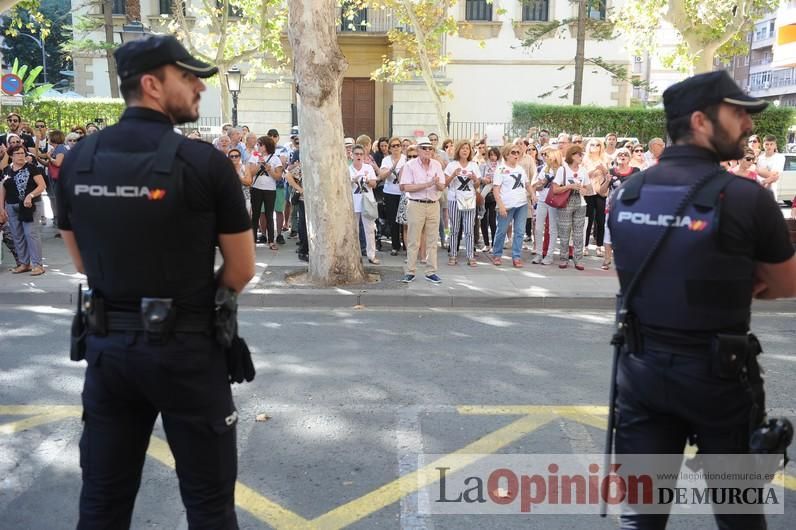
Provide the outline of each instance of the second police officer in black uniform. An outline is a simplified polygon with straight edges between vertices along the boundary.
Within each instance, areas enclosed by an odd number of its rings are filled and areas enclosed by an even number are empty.
[[[229,324],[235,320],[234,297],[254,275],[254,252],[250,224],[237,176],[226,158],[209,144],[184,138],[173,131],[174,124],[196,121],[204,78],[217,74],[217,68],[196,60],[172,36],[154,36],[122,45],[115,53],[123,96],[128,107],[118,123],[80,142],[64,161],[59,184],[59,227],[76,268],[87,275],[90,291],[73,326],[73,360],[84,356],[88,363],[83,393],[84,429],[79,446],[83,482],[78,529],[128,528],[155,419],[160,413],[174,460],[190,528],[237,529],[233,495],[237,472],[236,435],[237,415],[229,383],[254,376],[247,350]],[[223,266],[214,274],[216,245],[223,255]]]
[[[749,332],[752,298],[770,299],[796,296],[796,261],[782,214],[770,192],[751,180],[731,175],[718,166],[720,161],[739,159],[753,124],[750,114],[762,111],[767,103],[745,95],[724,70],[694,76],[669,87],[663,94],[668,133],[674,145],[665,149],[659,164],[625,182],[612,201],[609,223],[622,292],[625,296],[635,275],[641,271],[636,288],[627,302],[628,314],[625,350],[619,359],[616,386],[616,454],[661,453],[681,454],[688,440],[695,441],[700,453],[748,453],[751,433],[763,423],[765,401],[758,363],[759,344]],[[715,516],[720,528],[766,528],[763,515]],[[668,514],[623,517],[623,528],[665,528]],[[663,230],[670,232],[646,267],[641,266]]]

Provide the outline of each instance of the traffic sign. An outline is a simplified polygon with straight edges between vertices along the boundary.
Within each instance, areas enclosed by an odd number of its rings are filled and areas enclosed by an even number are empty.
[[[23,91],[23,86],[22,81],[20,77],[14,74],[9,73],[4,75],[0,79],[0,88],[4,94],[13,96],[19,94]]]

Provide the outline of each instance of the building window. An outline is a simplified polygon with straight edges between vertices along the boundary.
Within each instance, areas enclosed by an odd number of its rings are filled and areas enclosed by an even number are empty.
[[[469,21],[492,21],[492,5],[485,0],[466,0],[465,9],[465,19]]]
[[[606,20],[606,6],[607,0],[590,0],[587,9],[587,18],[594,20]]]
[[[549,5],[549,0],[536,0],[532,2],[523,4],[522,13],[522,21],[548,21]]]
[[[122,15],[126,13],[125,4],[125,0],[113,0],[112,7],[112,14],[117,15]]]
[[[242,10],[239,6],[235,6],[230,3],[228,6],[228,17],[235,17],[239,18],[243,16]],[[223,9],[223,4],[224,4],[223,0],[216,0],[216,4],[219,9]],[[186,0],[186,4],[189,2]]]
[[[368,12],[367,8],[361,9],[354,11],[350,17],[345,16],[350,12],[350,6],[346,6],[347,2],[343,2],[343,8],[341,12],[342,16],[341,25],[341,32],[363,31],[367,31],[368,16]]]
[[[172,14],[173,0],[159,0],[159,5],[160,11],[159,9],[160,14]]]

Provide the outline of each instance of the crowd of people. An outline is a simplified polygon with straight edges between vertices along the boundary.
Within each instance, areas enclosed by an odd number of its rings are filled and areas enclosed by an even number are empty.
[[[422,137],[380,137],[374,142],[368,135],[343,139],[362,256],[372,265],[380,264],[379,252],[388,250],[392,257],[405,252],[406,273],[402,281],[413,281],[419,260],[429,281],[440,283],[436,248],[446,248],[448,266],[478,266],[478,253],[495,266],[502,266],[504,250],[510,251],[512,267],[522,268],[524,254],[535,264],[585,270],[584,255],[602,257],[601,268],[608,271],[613,263],[606,221],[610,195],[628,177],[657,163],[667,144],[659,137],[644,144],[633,138],[621,138],[615,133],[597,137],[532,129],[524,136],[499,146],[488,145],[486,137],[443,141],[435,132]],[[15,112],[7,115],[7,133],[0,136],[0,168],[2,175],[0,220],[4,243],[17,261],[11,272],[43,275],[41,227],[45,222],[41,195],[46,192],[54,206],[55,183],[64,157],[73,145],[99,129],[95,123],[72,127],[69,132],[49,128],[44,120],[34,120],[32,128]],[[305,215],[298,127],[293,127],[285,143],[275,128],[260,136],[248,128],[226,124],[212,144],[227,156],[239,176],[256,243],[277,251],[289,239],[296,239],[298,259],[310,261]],[[750,136],[743,159],[723,162],[728,170],[742,177],[753,179],[776,194],[785,163],[774,136]],[[198,131],[185,131],[187,138],[202,140]]]

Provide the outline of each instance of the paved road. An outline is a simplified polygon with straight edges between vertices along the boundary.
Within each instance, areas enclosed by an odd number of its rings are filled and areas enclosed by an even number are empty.
[[[599,453],[604,431],[584,417],[559,415],[537,428],[522,422],[523,415],[479,414],[494,406],[604,405],[610,356],[607,340],[611,315],[607,313],[505,311],[321,311],[243,310],[241,326],[256,355],[257,380],[234,390],[241,417],[239,428],[240,468],[238,494],[240,523],[243,528],[407,528],[467,529],[472,528],[613,528],[617,520],[585,516],[419,516],[417,505],[425,501],[409,481],[394,481],[417,470],[416,454],[453,453],[478,441],[480,449],[506,453]],[[64,308],[0,306],[0,528],[53,529],[74,528],[80,481],[78,462],[79,402],[84,366],[67,361],[66,344],[70,313]],[[186,529],[176,482],[160,426],[152,442],[134,518],[133,528]],[[769,406],[794,417],[796,399],[792,391],[796,365],[795,333],[792,316],[768,314],[755,317],[755,327],[764,342]],[[713,528],[710,516],[676,517],[669,528]],[[785,517],[769,518],[770,528],[788,528]],[[785,513],[794,513],[796,502],[789,491]],[[272,417],[267,422],[255,422],[257,413]]]

